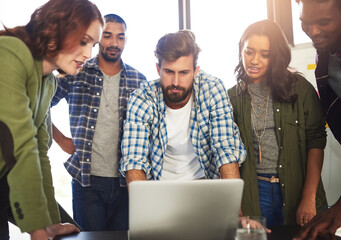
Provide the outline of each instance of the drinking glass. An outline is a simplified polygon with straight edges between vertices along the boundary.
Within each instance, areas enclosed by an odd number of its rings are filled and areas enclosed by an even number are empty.
[[[266,225],[266,219],[265,217],[257,216],[244,216],[238,218],[238,222],[236,231],[236,235],[235,240],[267,240]]]

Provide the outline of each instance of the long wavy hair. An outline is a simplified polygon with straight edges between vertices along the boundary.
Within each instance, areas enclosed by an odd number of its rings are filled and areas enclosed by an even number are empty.
[[[256,22],[247,27],[242,36],[239,42],[239,62],[235,69],[236,78],[239,90],[239,93],[244,92],[250,80],[244,68],[242,60],[242,52],[246,41],[252,36],[256,35],[268,37],[270,44],[270,50],[269,65],[267,73],[267,84],[271,91],[273,99],[280,102],[287,102],[294,103],[298,97],[292,92],[292,86],[296,79],[296,73],[289,69],[289,64],[291,60],[291,50],[284,34],[280,27],[274,22],[270,20],[265,20]]]
[[[6,28],[2,31],[0,31],[0,35],[13,36],[22,40],[28,47],[35,58],[41,58],[45,56],[49,58],[53,58],[58,54],[60,50],[68,49],[73,47],[79,43],[83,37],[89,26],[94,20],[99,20],[103,26],[103,20],[100,12],[94,4],[87,0],[50,0],[45,4],[38,8],[34,11],[28,24],[24,26],[20,26],[13,28]]]

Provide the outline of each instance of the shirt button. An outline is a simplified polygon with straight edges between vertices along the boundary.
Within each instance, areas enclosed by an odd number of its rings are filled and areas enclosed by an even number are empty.
[[[295,122],[297,125],[298,121],[298,120],[296,120]]]
[[[102,78],[99,78],[99,81],[102,81]]]
[[[279,168],[282,168],[282,165],[279,165]]]
[[[286,184],[282,184],[282,187],[286,186],[284,185]]]
[[[275,110],[278,112],[281,110],[277,109]]]
[[[88,162],[91,160],[88,158],[85,160]]]
[[[98,96],[101,94],[98,92],[95,94]]]
[[[92,110],[95,112],[97,112],[97,109]]]
[[[94,126],[89,127],[92,129],[94,129]]]
[[[91,142],[88,142],[89,147],[91,144]]]
[[[278,130],[281,131],[281,128],[279,126]]]
[[[287,205],[285,204],[287,203],[283,203],[283,206]]]

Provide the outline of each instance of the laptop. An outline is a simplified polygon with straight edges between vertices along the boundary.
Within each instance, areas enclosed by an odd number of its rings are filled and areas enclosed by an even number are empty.
[[[171,181],[136,181],[129,184],[129,229],[128,234],[130,240],[150,240],[154,239],[163,240],[173,239],[180,240],[184,239],[211,240],[219,240],[234,239],[236,227],[236,220],[239,214],[244,183],[242,179],[217,179],[213,180]]]

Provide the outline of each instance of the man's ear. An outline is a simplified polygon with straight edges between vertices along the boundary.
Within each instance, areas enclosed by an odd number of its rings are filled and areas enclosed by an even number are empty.
[[[161,77],[160,71],[160,67],[158,63],[156,63],[156,68],[159,75]]]
[[[196,66],[198,67],[195,67],[194,72],[194,78],[195,78],[200,68],[200,66]]]

